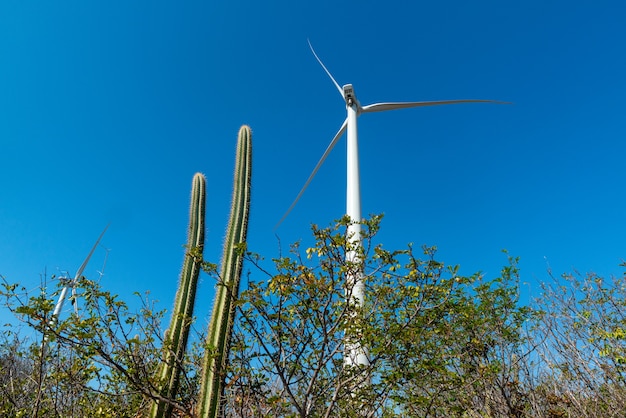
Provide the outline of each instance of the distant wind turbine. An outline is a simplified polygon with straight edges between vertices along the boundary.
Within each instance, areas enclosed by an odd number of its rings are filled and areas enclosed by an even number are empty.
[[[361,243],[361,201],[357,129],[357,117],[361,114],[408,108],[467,103],[490,103],[507,104],[508,102],[489,100],[476,100],[472,99],[412,102],[390,102],[376,103],[362,106],[356,98],[352,84],[346,84],[341,88],[314,50],[309,40],[309,46],[316,59],[333,82],[345,102],[347,111],[347,117],[325,151],[297,196],[286,212],[277,224],[276,228],[281,224],[295,206],[327,157],[347,129],[347,179],[346,212],[350,220],[347,233],[351,249],[346,255],[346,263],[352,263],[358,262],[358,254]],[[346,353],[343,364],[369,366],[367,349],[357,344],[346,344]],[[355,276],[350,274],[346,279],[348,288],[352,287],[350,301],[358,305],[364,300],[364,286],[360,273]]]
[[[73,280],[68,281],[62,290],[52,315],[52,324],[56,323],[61,311],[69,289],[70,287],[72,290],[72,294],[75,313],[78,313],[78,307],[76,299],[76,286],[90,259],[109,226],[108,224],[102,232],[89,253],[77,271]]]
[[[63,288],[53,311],[52,316],[48,324],[49,329],[51,329],[56,325],[69,289],[71,286],[72,292],[72,301],[74,305],[74,310],[77,315],[78,313],[78,307],[76,297],[76,286],[90,259],[109,226],[108,224],[102,232],[89,253],[77,271],[73,280],[68,280]],[[42,358],[44,358],[48,345],[49,340],[47,335],[44,333],[41,344],[41,348]],[[38,416],[39,407],[41,400],[42,391],[40,389],[37,393],[34,408],[34,416]],[[41,377],[40,387],[43,387],[43,381],[47,375],[42,372]]]

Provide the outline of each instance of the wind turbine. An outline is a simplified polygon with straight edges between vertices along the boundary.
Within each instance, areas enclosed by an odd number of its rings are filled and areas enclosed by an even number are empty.
[[[87,265],[90,259],[109,226],[108,224],[100,235],[89,253],[77,271],[73,280],[68,280],[62,290],[49,322],[48,323],[49,329],[53,328],[57,322],[69,289],[71,286],[72,292],[72,298],[75,313],[78,314],[78,307],[76,297],[76,285]],[[41,344],[41,348],[42,358],[44,358],[48,345],[48,336],[44,333]],[[34,406],[35,416],[39,415],[38,414],[42,391],[38,391]],[[42,372],[42,381],[39,385],[43,385],[43,380],[45,380],[46,374]],[[43,368],[46,365],[42,365]]]
[[[361,205],[360,176],[358,152],[357,119],[360,114],[418,107],[470,103],[492,103],[505,104],[509,102],[470,99],[412,102],[388,102],[376,103],[362,106],[356,97],[352,84],[346,84],[341,88],[316,53],[309,40],[309,46],[316,59],[330,78],[345,102],[347,111],[347,117],[325,151],[302,188],[293,202],[276,226],[280,225],[295,206],[314,177],[338,141],[347,129],[347,178],[346,213],[350,220],[347,232],[350,250],[346,255],[346,263],[359,263],[358,255],[361,244]],[[343,364],[365,366],[369,365],[368,353],[366,348],[358,344],[346,344],[346,353]],[[348,274],[346,280],[348,289],[352,288],[349,301],[358,305],[364,301],[364,285],[361,274],[357,274]]]
[[[91,257],[109,226],[108,224],[102,232],[89,253],[77,271],[73,279],[68,281],[62,290],[52,315],[51,324],[56,323],[61,311],[69,289],[70,287],[72,290],[72,295],[75,313],[78,313],[78,307],[76,299],[76,286]]]

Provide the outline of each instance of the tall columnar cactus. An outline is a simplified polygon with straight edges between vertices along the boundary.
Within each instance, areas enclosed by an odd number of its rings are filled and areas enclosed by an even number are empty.
[[[208,330],[206,343],[207,347],[204,357],[202,375],[202,383],[199,401],[199,417],[203,418],[219,416],[225,376],[225,369],[228,358],[228,354],[235,313],[235,302],[238,296],[243,260],[242,245],[246,240],[250,201],[251,167],[251,132],[249,127],[244,125],[240,130],[238,136],[233,193],[230,217],[225,240],[220,275],[220,282],[217,287],[213,310]]]
[[[206,184],[205,177],[197,172],[193,177],[187,246],[170,326],[166,333],[165,346],[167,350],[166,359],[159,370],[160,396],[166,399],[175,399],[178,390],[182,363],[187,343],[193,312],[198,279],[202,264],[202,256],[204,244],[205,216]],[[164,402],[155,402],[150,412],[150,416],[154,418],[171,416],[172,405]]]

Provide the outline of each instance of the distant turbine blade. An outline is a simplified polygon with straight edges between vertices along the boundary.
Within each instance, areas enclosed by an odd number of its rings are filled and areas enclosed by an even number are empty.
[[[295,206],[314,177],[323,163],[345,131],[347,127],[347,119],[346,119],[337,133],[318,162],[313,171],[307,180],[297,196],[291,205],[283,216],[276,225],[273,229],[277,229],[280,225],[286,218]]]
[[[452,100],[434,101],[412,102],[401,102],[395,103],[391,102],[387,103],[377,103],[368,105],[361,108],[362,113],[376,112],[408,108],[455,104],[472,103],[485,103],[508,104],[512,104],[508,102],[489,100],[479,100],[467,99],[465,100]]]
[[[88,255],[79,268],[74,278],[73,282],[74,286],[78,280],[86,267],[90,259],[93,254],[99,243],[109,226],[110,225],[107,225],[102,232]]]
[[[343,89],[339,86],[339,85],[325,66],[314,50],[311,43],[310,44],[310,40],[306,39],[312,52],[315,57],[319,63],[331,79],[340,93],[340,94],[343,99],[344,95]]]

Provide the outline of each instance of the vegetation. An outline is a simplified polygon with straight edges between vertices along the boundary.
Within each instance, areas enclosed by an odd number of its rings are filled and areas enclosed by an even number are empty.
[[[246,125],[239,131],[232,205],[221,268],[203,259],[206,187],[204,176],[196,174],[193,179],[187,248],[168,330],[161,327],[166,310],[159,310],[146,294],[137,294],[136,309],[80,274],[72,285],[83,308],[61,320],[53,302],[68,284],[60,279],[53,290],[44,282],[34,293],[1,277],[0,298],[19,321],[17,326],[5,325],[0,332],[0,416],[15,417],[323,417],[457,417],[461,418],[568,417],[621,417],[626,407],[626,275],[608,280],[594,274],[549,276],[541,297],[527,306],[520,303],[517,259],[507,255],[507,261],[497,278],[459,275],[459,267],[438,261],[435,247],[389,250],[375,242],[382,218],[378,215],[360,223],[361,241],[348,236],[354,226],[348,216],[323,229],[312,225],[313,243],[308,249],[293,243],[288,254],[268,260],[246,249],[251,177],[251,131]],[[216,282],[216,295],[210,323],[204,335],[193,329],[196,288],[201,269]],[[346,366],[343,358],[348,348],[366,346],[370,364]],[[356,273],[367,297],[361,304],[350,303]],[[248,281],[241,283],[244,261],[249,269]],[[346,254],[354,254],[353,261],[346,262]]]
[[[230,217],[228,224],[220,273],[218,277],[215,301],[211,318],[207,333],[206,344],[202,370],[202,384],[198,401],[199,405],[198,411],[200,418],[219,417],[225,384],[228,355],[235,316],[235,310],[240,284],[250,207],[251,171],[251,132],[248,126],[244,126],[239,130],[234,185]],[[212,266],[205,264],[210,272],[214,272]]]
[[[488,280],[481,275],[461,276],[456,266],[448,266],[437,260],[435,248],[387,250],[374,242],[381,218],[375,217],[363,223],[363,269],[368,298],[361,309],[344,303],[346,292],[344,278],[354,266],[346,266],[343,255],[352,248],[346,238],[347,218],[328,228],[313,227],[314,245],[307,249],[293,244],[290,253],[270,261],[240,249],[250,273],[233,307],[236,313],[221,394],[224,417],[280,416],[299,417],[371,416],[376,417],[619,417],[626,406],[625,361],[626,282],[624,276],[607,280],[593,274],[550,277],[541,299],[526,307],[519,304],[517,259],[510,257],[498,277]],[[34,295],[5,280],[2,292],[6,306],[22,321],[22,327],[4,327],[0,336],[0,416],[36,416],[133,417],[147,415],[155,399],[172,406],[171,416],[197,416],[205,345],[204,336],[194,332],[191,347],[180,361],[181,375],[179,390],[169,398],[163,395],[158,372],[164,350],[171,350],[162,330],[163,311],[156,308],[146,295],[137,295],[141,307],[135,311],[93,282],[82,278],[77,286],[84,306],[80,313],[59,321],[53,329],[48,325],[59,289],[48,290],[44,283]],[[366,372],[343,367],[342,356],[346,340],[356,326],[369,351],[371,364]],[[224,278],[206,261],[203,265],[218,282]],[[48,340],[48,350],[41,351],[43,337]]]
[[[165,359],[159,369],[159,392],[158,401],[153,403],[151,417],[157,418],[171,416],[174,405],[167,401],[175,398],[180,384],[180,377],[192,320],[198,279],[202,266],[202,260],[204,244],[205,221],[206,183],[205,177],[201,173],[196,173],[193,178],[190,211],[187,248],[184,260],[170,325],[165,340]]]
[[[251,181],[251,132],[249,127],[244,125],[240,130],[238,136],[231,212],[224,244],[224,252],[213,312],[207,332],[203,364],[200,374],[200,393],[198,399],[198,416],[203,417],[219,417],[226,374],[227,359],[235,312],[234,307],[238,296],[243,260],[242,249],[246,242],[249,213]],[[214,272],[213,264],[203,263],[205,205],[206,197],[204,176],[198,173],[194,177],[192,191],[187,249],[184,262],[170,327],[166,333],[164,348],[164,359],[159,368],[159,392],[154,398],[150,414],[150,418],[159,418],[172,416],[177,396],[187,343],[192,320],[199,274],[203,265]],[[178,408],[189,415],[193,414],[181,404]]]

